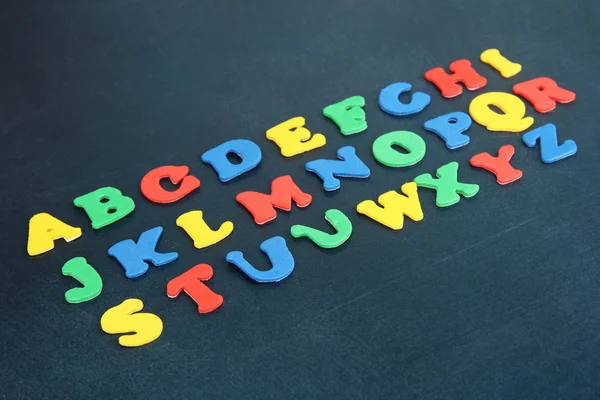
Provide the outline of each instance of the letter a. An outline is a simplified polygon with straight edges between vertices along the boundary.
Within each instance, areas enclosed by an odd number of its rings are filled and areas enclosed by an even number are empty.
[[[35,256],[44,253],[53,249],[55,240],[62,238],[69,243],[81,236],[82,232],[80,228],[68,225],[47,213],[40,213],[35,215],[30,219],[29,226],[29,231],[27,249],[29,256]]]

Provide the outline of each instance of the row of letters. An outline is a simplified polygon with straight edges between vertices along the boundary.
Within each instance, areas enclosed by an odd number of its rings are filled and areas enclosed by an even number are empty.
[[[458,111],[434,118],[424,123],[424,129],[439,136],[450,150],[467,145],[471,139],[465,134],[474,120],[491,131],[522,132],[531,127],[535,120],[526,114],[526,105],[517,95],[526,99],[541,113],[552,111],[558,103],[567,103],[575,100],[575,93],[560,87],[553,79],[542,77],[513,85],[513,93],[492,92],[479,95],[470,102],[469,114]],[[393,230],[402,229],[405,216],[416,222],[424,219],[417,187],[435,190],[437,207],[447,207],[478,193],[479,185],[458,181],[458,162],[450,162],[437,169],[435,178],[427,172],[400,186],[400,193],[394,190],[381,194],[376,201],[366,200],[357,204],[356,211]],[[289,174],[273,179],[270,193],[247,191],[237,194],[236,201],[248,210],[256,224],[264,224],[276,218],[278,209],[290,211],[293,205],[306,208],[312,201],[312,196],[301,189]],[[107,311],[101,318],[102,329],[108,333],[135,333],[119,338],[122,346],[139,346],[156,339],[163,332],[162,320],[154,314],[138,313],[144,305],[139,299],[129,299]],[[160,253],[155,250],[163,229],[159,226],[143,232],[137,240],[129,239],[116,243],[107,252],[123,266],[127,278],[136,278],[146,273],[150,265],[163,266],[177,259],[178,253]],[[222,182],[228,182],[259,165],[262,159],[261,147],[248,139],[234,139],[208,150],[201,157],[202,161],[211,165]],[[140,188],[144,197],[153,203],[173,203],[200,188],[200,180],[191,174],[187,166],[162,166],[147,173],[141,180]],[[112,187],[104,187],[76,198],[72,203],[86,212],[93,229],[101,229],[129,215],[135,208],[134,200]],[[399,168],[418,164],[426,154],[425,141],[417,133],[401,130],[384,134],[375,139],[372,146],[373,157],[386,167]],[[264,283],[281,281],[291,274],[296,264],[283,236],[275,236],[263,242],[259,247],[271,259],[271,270],[259,270],[246,260],[242,251],[230,251],[225,259],[257,282]],[[338,190],[343,178],[364,179],[370,177],[370,170],[351,145],[337,150],[337,159],[319,159],[305,163],[305,169],[320,177],[325,191]],[[213,270],[209,264],[199,264],[169,282],[166,289],[168,297],[177,297],[183,290],[196,302],[200,313],[212,312],[223,303],[223,297],[213,292],[204,282],[212,278]],[[266,131],[266,138],[276,144],[284,157],[291,157],[326,145],[326,136],[308,131],[304,117],[294,117]],[[70,242],[82,235],[82,229],[69,225],[47,213],[38,213],[30,219],[27,250],[31,257],[52,250],[58,238]],[[468,60],[459,60],[450,64],[450,73],[439,67],[425,72],[425,78],[439,89],[443,97],[449,98],[461,95],[464,86],[470,90],[481,89],[488,81],[476,71]],[[322,248],[335,248],[347,241],[354,229],[350,219],[340,210],[331,208],[324,215],[335,231],[334,235],[305,225],[293,225],[289,231],[293,238],[307,237]],[[191,237],[194,247],[199,249],[216,244],[234,232],[234,223],[225,220],[215,231],[205,222],[202,210],[193,210],[180,215],[175,222]],[[68,302],[77,303],[93,299],[102,292],[102,279],[84,257],[76,257],[64,264],[62,272],[83,284],[66,292],[65,297]],[[324,108],[323,114],[337,125],[341,134],[352,135],[367,130],[365,98],[353,96]],[[551,163],[574,154],[578,148],[572,139],[559,144],[555,125],[547,124],[523,134],[522,139],[526,146],[534,148],[539,142],[542,162]],[[429,105],[431,97],[424,92],[415,92],[408,103],[400,102],[400,95],[413,89],[409,83],[398,82],[381,89],[378,101],[381,109],[390,115],[403,116],[417,114]],[[505,185],[520,179],[524,173],[510,164],[515,148],[505,144],[493,155],[485,152],[471,156],[470,165],[492,172],[499,184]],[[494,48],[481,53],[480,60],[493,67],[506,79],[521,72],[521,66],[508,60]],[[178,187],[170,192],[161,186],[161,179],[168,179]],[[235,153],[242,162],[233,164],[227,157]],[[394,146],[404,148],[404,152],[397,151]],[[500,108],[501,114],[490,106]]]

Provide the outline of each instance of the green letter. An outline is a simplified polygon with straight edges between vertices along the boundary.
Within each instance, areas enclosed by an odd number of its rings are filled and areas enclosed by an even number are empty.
[[[323,109],[323,114],[334,121],[338,126],[343,135],[349,135],[363,131],[367,129],[367,125],[365,112],[362,108],[365,104],[365,99],[361,96],[353,96],[340,102],[328,106]]]
[[[394,131],[386,134],[382,135],[375,140],[372,147],[372,151],[374,156],[380,163],[389,167],[405,167],[413,165],[421,161],[425,155],[426,151],[426,145],[423,139],[415,133],[408,131]],[[401,153],[393,148],[393,144],[399,146],[408,152],[408,154]]]
[[[348,218],[342,211],[335,209],[328,209],[325,214],[325,218],[334,228],[337,232],[334,234],[329,234],[319,230],[302,225],[296,225],[292,226],[290,231],[293,238],[307,237],[320,247],[328,249],[338,247],[348,240],[352,233],[352,226],[351,222]]]
[[[84,209],[91,221],[93,229],[99,229],[121,219],[133,211],[135,207],[134,201],[130,197],[124,196],[118,189],[110,187],[103,187],[85,195],[78,197],[74,200],[74,205]]]
[[[76,257],[66,262],[62,268],[62,274],[66,276],[71,276],[81,283],[83,287],[72,288],[65,293],[65,298],[68,303],[81,303],[92,299],[96,297],[101,293],[103,285],[101,277],[93,267],[87,263],[86,259],[82,257]]]
[[[471,197],[477,194],[480,187],[476,184],[467,184],[458,182],[458,162],[451,162],[437,169],[436,174],[439,179],[435,179],[429,174],[424,174],[420,175],[414,179],[418,186],[436,190],[436,205],[439,207],[448,207],[460,201],[460,194],[467,198]]]

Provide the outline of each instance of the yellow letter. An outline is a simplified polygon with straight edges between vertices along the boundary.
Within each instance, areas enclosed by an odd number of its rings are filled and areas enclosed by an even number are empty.
[[[266,137],[277,144],[281,150],[281,154],[286,157],[290,157],[305,152],[324,146],[326,143],[326,139],[324,135],[318,133],[311,136],[310,130],[304,128],[305,120],[303,117],[295,117],[276,126],[270,129],[266,133]]]
[[[138,347],[156,340],[161,335],[163,328],[163,324],[161,319],[154,314],[148,313],[140,313],[132,315],[135,312],[140,311],[143,307],[143,302],[138,299],[132,298],[126,300],[119,305],[111,308],[104,313],[101,318],[101,327],[103,331],[110,334],[127,333],[134,333],[130,335],[124,335],[119,337],[119,345],[126,347]]]
[[[424,218],[417,191],[417,186],[415,182],[407,182],[401,188],[402,192],[407,196],[403,196],[394,191],[387,192],[378,197],[378,201],[383,207],[378,206],[375,202],[368,200],[362,202],[358,204],[357,209],[358,213],[363,214],[380,223],[392,229],[396,230],[403,229],[404,214],[414,221],[420,221]]]
[[[509,78],[517,74],[521,71],[522,67],[519,63],[514,63],[502,56],[498,49],[488,49],[481,53],[480,58],[481,61],[491,66],[498,71],[505,78]]]
[[[83,234],[80,228],[68,225],[49,214],[45,213],[40,213],[35,215],[30,219],[28,241],[27,249],[30,256],[38,255],[51,250],[54,248],[54,241],[61,238],[68,242],[74,240]]]
[[[233,222],[228,221],[224,222],[217,231],[213,231],[206,223],[203,218],[203,212],[198,210],[185,213],[178,217],[176,221],[177,226],[182,227],[186,232],[194,241],[194,246],[199,249],[215,244],[230,235],[234,228]]]
[[[508,93],[500,92],[490,92],[479,95],[470,102],[469,112],[472,118],[481,125],[486,126],[489,131],[497,131],[522,132],[531,126],[534,122],[533,117],[525,117],[526,110],[525,103],[516,96]],[[504,114],[500,114],[489,108],[491,104],[501,109]]]

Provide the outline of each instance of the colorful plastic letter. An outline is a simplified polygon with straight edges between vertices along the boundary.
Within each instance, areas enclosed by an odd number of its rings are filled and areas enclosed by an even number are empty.
[[[62,274],[65,276],[71,276],[84,286],[70,289],[65,293],[65,298],[68,303],[81,303],[92,299],[100,295],[103,285],[101,278],[97,271],[90,265],[89,265],[84,257],[75,257],[66,262],[62,268]]]
[[[509,78],[516,75],[522,70],[522,66],[520,64],[512,62],[506,58],[500,53],[498,49],[488,49],[481,53],[480,58],[481,61],[491,66],[495,69],[505,78]]]
[[[174,252],[168,253],[158,253],[155,249],[159,239],[163,231],[162,227],[158,226],[142,233],[139,238],[137,243],[130,239],[122,241],[114,245],[108,250],[108,254],[117,259],[123,267],[127,278],[135,278],[140,276],[147,272],[148,268],[148,261],[157,267],[162,266],[174,261],[178,258],[178,253]]]
[[[261,225],[276,218],[277,214],[275,207],[282,210],[290,211],[292,207],[292,199],[299,208],[307,207],[312,201],[312,196],[304,192],[297,186],[289,175],[285,175],[274,179],[271,185],[271,194],[267,195],[259,192],[248,191],[240,193],[236,196],[236,200],[246,208],[252,215],[256,224]]]
[[[447,148],[452,150],[467,145],[470,141],[470,137],[467,135],[462,133],[470,128],[472,121],[468,114],[461,112],[451,112],[453,113],[446,114],[425,122],[424,129],[435,133],[443,139]]]
[[[29,224],[29,228],[27,249],[29,256],[35,256],[44,253],[53,249],[55,240],[62,238],[67,242],[71,242],[82,235],[82,231],[80,228],[71,226],[63,222],[47,213],[39,213],[31,217]]]
[[[212,278],[213,274],[213,270],[211,266],[207,264],[198,264],[189,270],[168,282],[167,287],[167,293],[168,297],[173,298],[177,297],[182,291],[186,292],[197,304],[199,313],[208,313],[218,308],[223,302],[223,296],[215,293],[205,285],[202,281],[206,281]]]
[[[541,159],[544,163],[553,163],[570,156],[574,155],[577,151],[577,146],[574,140],[565,140],[562,145],[558,145],[557,130],[555,124],[547,124],[524,134],[522,138],[523,142],[529,147],[534,147],[539,139],[540,143]]]
[[[243,253],[240,251],[233,251],[228,253],[226,257],[227,261],[235,265],[245,273],[249,277],[255,281],[261,283],[267,283],[278,282],[284,279],[291,274],[295,266],[295,262],[293,257],[287,246],[285,239],[279,235],[266,240],[260,244],[260,248],[268,257],[273,267],[266,271],[258,270],[245,260]]]
[[[429,105],[431,98],[429,95],[423,92],[418,92],[414,93],[409,104],[402,103],[399,99],[400,94],[411,90],[413,85],[403,82],[399,82],[390,85],[383,89],[381,91],[379,95],[379,106],[386,113],[397,116],[405,116],[414,114],[419,112]]]
[[[306,171],[313,172],[323,180],[323,187],[325,191],[333,191],[339,189],[341,183],[337,177],[352,178],[368,178],[370,175],[370,169],[360,159],[356,154],[355,148],[351,146],[346,146],[339,149],[337,153],[338,158],[343,161],[333,160],[321,159],[308,162],[305,166]]]
[[[335,122],[343,135],[351,135],[363,131],[367,129],[367,125],[365,112],[363,108],[365,105],[365,99],[361,96],[352,96],[340,102],[328,106],[323,109],[323,115]]]
[[[305,120],[303,117],[295,117],[284,122],[270,129],[266,133],[266,137],[277,144],[280,148],[282,156],[290,157],[321,147],[325,146],[326,142],[325,136],[319,133],[312,135],[308,129],[304,128]]]
[[[458,162],[451,162],[439,168],[438,167],[436,174],[439,179],[435,179],[429,174],[424,174],[420,175],[414,179],[417,186],[436,190],[436,205],[439,207],[447,207],[457,203],[460,199],[459,194],[467,198],[472,197],[478,193],[480,187],[476,184],[468,184],[458,182]]]
[[[194,242],[194,246],[199,249],[204,248],[219,242],[224,239],[232,233],[234,226],[231,221],[226,221],[222,223],[218,230],[214,231],[207,225],[203,218],[203,212],[199,210],[194,210],[183,214],[176,219],[176,225],[184,229]]]
[[[545,77],[541,77],[513,85],[513,92],[518,95],[522,96],[530,102],[538,112],[545,113],[554,110],[556,106],[556,102],[563,103],[569,103],[575,100],[576,94],[568,90],[562,88],[552,79]]]
[[[250,140],[240,139],[231,140],[209,150],[203,154],[201,158],[203,162],[210,164],[217,173],[221,182],[225,182],[229,181],[238,176],[255,168],[262,160],[262,154],[259,146]],[[232,153],[236,154],[243,160],[238,164],[233,164],[227,159],[227,155]]]
[[[118,305],[107,310],[102,316],[100,321],[102,330],[108,334],[131,333],[134,334],[124,335],[119,337],[119,345],[126,347],[138,347],[149,343],[155,340],[161,335],[163,328],[163,324],[161,319],[157,315],[149,313],[135,313],[143,309],[143,303],[140,299],[130,298]]]
[[[395,191],[389,191],[379,196],[377,202],[383,206],[381,207],[371,200],[365,200],[357,205],[357,212],[367,216],[383,225],[395,230],[402,229],[405,215],[414,221],[420,221],[424,218],[417,190],[417,186],[415,182],[409,182],[402,185],[401,190],[406,196],[401,195]]]
[[[526,107],[524,102],[516,96],[508,93],[500,92],[488,92],[478,96],[471,101],[469,108],[469,113],[474,120],[491,131],[522,132],[531,126],[534,122],[533,117],[525,117],[526,111]],[[502,110],[503,114],[500,114],[489,108],[490,104]]]
[[[189,171],[189,167],[185,166],[163,166],[154,169],[147,173],[142,179],[140,184],[142,193],[148,200],[157,203],[172,203],[182,198],[196,189],[200,187],[200,182],[196,177],[188,175]],[[169,178],[172,183],[176,184],[180,183],[180,187],[174,191],[168,191],[162,188],[159,181],[164,178]]]
[[[394,131],[382,135],[375,140],[372,146],[372,151],[375,158],[380,163],[389,167],[405,167],[413,165],[421,161],[425,155],[426,151],[426,145],[424,140],[417,134],[409,131]],[[408,154],[402,153],[393,148],[393,144],[399,146],[408,152]]]
[[[293,225],[290,230],[291,236],[295,238],[307,237],[321,248],[331,249],[339,247],[349,239],[352,233],[352,224],[348,217],[341,211],[336,209],[328,209],[325,214],[325,218],[333,227],[336,231],[336,234],[331,234],[303,225]]]
[[[73,201],[74,205],[84,209],[90,219],[93,229],[99,229],[115,222],[130,214],[135,208],[134,201],[129,197],[123,195],[118,189],[111,187],[103,187],[87,194],[78,197]]]
[[[449,69],[453,74],[446,73],[443,68],[438,67],[428,70],[425,74],[425,79],[437,86],[443,97],[448,98],[456,97],[462,93],[464,89],[456,82],[462,82],[468,90],[475,90],[484,87],[487,83],[487,79],[476,72],[473,68],[470,61],[464,59],[451,62]]]
[[[510,165],[510,161],[515,152],[513,145],[503,145],[498,151],[498,156],[493,158],[488,152],[483,152],[471,157],[470,162],[472,166],[482,168],[493,173],[496,176],[498,184],[503,185],[511,183],[519,179],[523,176],[523,172],[514,168]]]

